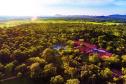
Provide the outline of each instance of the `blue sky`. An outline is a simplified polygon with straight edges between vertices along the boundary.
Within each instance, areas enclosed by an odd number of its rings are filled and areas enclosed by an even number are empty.
[[[103,15],[120,14],[126,14],[126,0],[0,0],[0,15],[21,16],[38,16],[43,15],[41,16],[52,15],[58,14],[65,15]]]

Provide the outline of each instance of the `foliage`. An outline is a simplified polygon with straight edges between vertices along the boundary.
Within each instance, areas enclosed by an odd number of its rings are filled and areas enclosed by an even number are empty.
[[[66,84],[80,84],[80,81],[77,79],[71,79],[67,80]]]
[[[64,78],[60,75],[58,75],[54,77],[51,77],[50,83],[53,84],[63,84],[64,82]]]
[[[32,80],[37,81],[35,80],[40,80],[45,84],[50,84],[48,83],[57,84],[77,84],[82,83],[89,84],[93,81],[96,81],[93,83],[100,84],[106,84],[107,82],[111,82],[119,84],[117,82],[117,81],[121,81],[121,79],[125,80],[126,78],[126,55],[125,57],[126,51],[126,25],[123,24],[119,25],[111,25],[97,24],[93,24],[82,22],[72,22],[66,23],[67,21],[65,23],[59,22],[61,23],[33,23],[20,25],[13,27],[4,29],[4,28],[0,29],[0,77],[1,79],[13,76],[30,78]],[[112,55],[106,58],[104,58],[100,57],[99,52],[90,53],[90,50],[88,53],[82,52],[84,51],[83,47],[84,47],[83,41],[97,46],[98,49],[102,49],[106,51],[107,52],[112,53]],[[120,72],[121,70],[121,75],[117,73],[119,69]],[[80,42],[76,46],[76,41]],[[111,71],[116,68],[116,72]],[[104,55],[104,52],[100,53]]]
[[[92,54],[94,55],[89,56],[89,62],[94,63],[98,63],[99,62],[99,58],[97,54]]]
[[[103,78],[107,78],[112,77],[112,72],[109,68],[105,68],[103,71],[102,69],[100,73]]]

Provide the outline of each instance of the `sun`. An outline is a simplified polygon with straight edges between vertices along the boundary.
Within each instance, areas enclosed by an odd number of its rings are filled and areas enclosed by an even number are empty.
[[[31,21],[34,21],[38,19],[38,17],[37,16],[33,16],[31,19]]]

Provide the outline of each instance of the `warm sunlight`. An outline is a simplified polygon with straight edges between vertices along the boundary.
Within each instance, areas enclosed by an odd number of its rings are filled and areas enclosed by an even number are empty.
[[[0,84],[126,84],[126,0],[0,0]]]
[[[124,0],[78,0],[60,0],[0,0],[0,15],[15,16],[36,16],[45,15],[43,16],[59,14],[68,15],[99,15],[107,15],[115,13],[116,14],[125,14],[126,12],[125,7],[126,9],[126,4],[125,6],[126,1]]]

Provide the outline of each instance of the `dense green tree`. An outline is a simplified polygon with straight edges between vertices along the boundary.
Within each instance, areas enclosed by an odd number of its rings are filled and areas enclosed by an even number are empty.
[[[80,81],[77,79],[71,79],[67,80],[66,84],[80,84]]]
[[[10,61],[10,57],[11,53],[10,54],[10,49],[6,48],[4,48],[0,50],[0,61],[3,62],[9,62]]]
[[[57,67],[53,66],[55,65],[51,63],[46,65],[45,64],[43,72],[45,76],[52,76],[57,74]]]
[[[53,84],[63,84],[64,82],[64,78],[60,75],[56,75],[58,76],[51,77],[50,83]]]
[[[5,71],[8,75],[12,73],[13,70],[15,65],[14,64],[12,61],[11,63],[9,63],[4,66],[5,70]]]
[[[94,54],[90,56],[89,57],[89,62],[94,63],[98,63],[100,60],[98,56],[98,54]]]
[[[12,76],[23,77],[23,78],[27,77],[36,82],[39,80],[43,81],[40,83],[49,84],[49,83],[56,84],[65,83],[70,84],[74,83],[75,84],[83,83],[87,84],[94,83],[98,84],[103,83],[113,83],[122,84],[121,80],[126,80],[125,73],[126,61],[125,57],[126,51],[126,32],[125,34],[126,29],[126,25],[122,24],[120,25],[94,24],[79,22],[81,23],[75,22],[77,23],[36,23],[24,24],[9,28],[3,29],[5,28],[0,28],[0,77],[1,79]],[[84,45],[83,42],[88,42],[89,44],[93,44],[97,46],[97,48],[106,49],[106,53],[107,52],[114,54],[110,56],[105,58],[100,57],[94,53],[82,53],[79,51],[85,51]],[[114,76],[113,78],[113,73],[111,70],[116,69],[114,70],[120,71],[121,69],[122,67],[122,72],[121,76]],[[58,45],[62,45],[60,49],[56,49],[55,46],[60,47]],[[86,46],[89,47],[89,45]]]
[[[103,69],[105,70],[101,70],[100,75],[104,78],[108,78],[108,79],[112,77],[112,71],[108,68]]]

